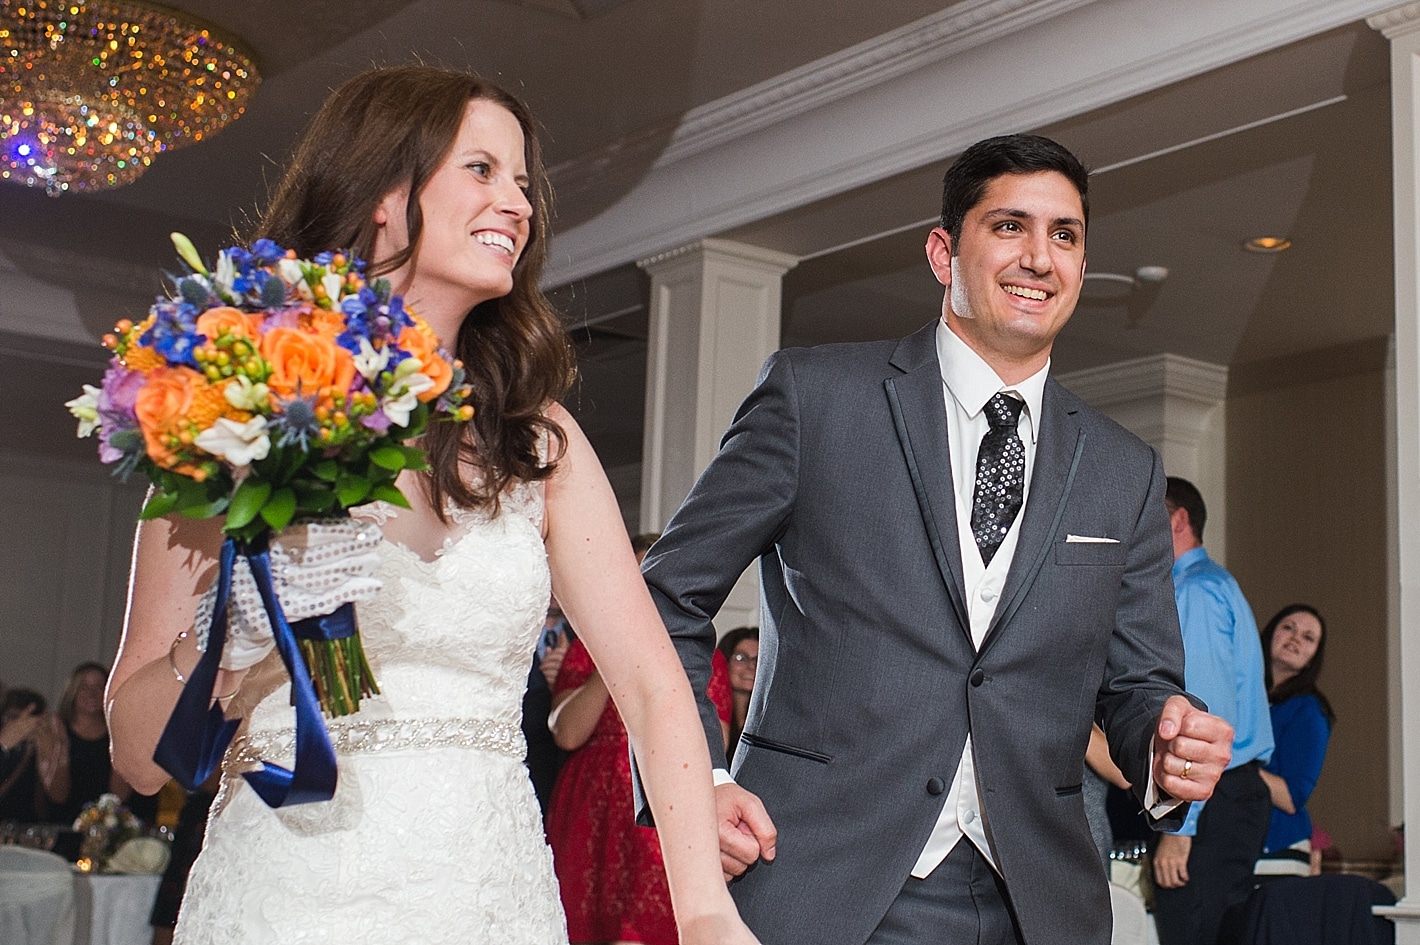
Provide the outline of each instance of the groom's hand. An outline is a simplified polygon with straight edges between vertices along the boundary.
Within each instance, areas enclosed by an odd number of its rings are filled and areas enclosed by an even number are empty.
[[[727,882],[741,875],[760,859],[770,860],[774,858],[777,839],[777,830],[759,798],[733,782],[726,782],[715,787],[722,866],[723,873]]]
[[[1196,708],[1184,696],[1174,695],[1166,702],[1157,725],[1154,742],[1153,778],[1156,786],[1174,798],[1187,801],[1202,801],[1210,798],[1218,780],[1230,760],[1234,733],[1231,725],[1221,718]]]

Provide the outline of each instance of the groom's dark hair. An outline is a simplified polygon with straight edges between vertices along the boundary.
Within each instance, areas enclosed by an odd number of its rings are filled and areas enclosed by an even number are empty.
[[[1052,171],[1062,174],[1074,185],[1080,195],[1086,226],[1089,218],[1088,171],[1070,151],[1049,138],[1028,134],[1015,134],[989,138],[972,145],[949,167],[944,176],[941,226],[951,237],[952,255],[958,254],[962,226],[966,213],[979,203],[990,181],[1006,174],[1025,174]]]

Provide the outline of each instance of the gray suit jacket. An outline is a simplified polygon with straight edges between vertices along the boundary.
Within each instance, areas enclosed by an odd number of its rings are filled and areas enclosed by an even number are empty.
[[[1155,451],[1050,380],[1045,388],[1034,472],[1016,551],[994,621],[979,653],[971,645],[964,594],[944,399],[932,324],[900,341],[782,350],[771,357],[708,468],[645,562],[644,573],[697,692],[705,692],[715,635],[711,620],[744,567],[759,558],[764,608],[757,682],[733,775],[761,798],[779,829],[776,860],[753,869],[732,887],[743,916],[765,943],[864,943],[904,884],[940,813],[969,729],[994,850],[1027,943],[1108,943],[1110,900],[1081,802],[1082,769],[1091,721],[1101,720],[1117,764],[1138,786],[1146,783],[1151,735],[1165,699],[1182,691],[1183,654],[1174,600],[1162,468]],[[724,759],[714,708],[701,699],[707,737],[717,764]],[[1066,543],[1067,534],[1115,538],[1117,543]]]

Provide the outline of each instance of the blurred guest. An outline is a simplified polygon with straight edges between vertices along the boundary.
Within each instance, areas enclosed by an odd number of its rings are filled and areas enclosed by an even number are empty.
[[[1210,558],[1202,543],[1207,510],[1198,488],[1186,480],[1169,475],[1165,495],[1175,559],[1172,572],[1185,656],[1185,687],[1233,727],[1232,755],[1209,800],[1193,803],[1178,833],[1161,833],[1151,862],[1156,885],[1154,911],[1161,945],[1215,945],[1225,912],[1245,901],[1253,890],[1253,865],[1262,850],[1269,823],[1269,791],[1260,774],[1274,748],[1268,705],[1264,658],[1253,613],[1234,577]],[[1191,764],[1179,776],[1189,779]]]
[[[646,943],[650,945],[677,945],[678,939],[657,830],[635,826],[628,735],[604,681],[584,643],[578,638],[568,647],[553,687],[553,707],[549,725],[558,746],[570,753],[556,781],[547,818],[547,830],[572,943]],[[707,694],[717,707],[727,734],[732,702],[726,661],[718,655]],[[632,541],[639,562],[658,535],[639,535]]]
[[[220,783],[220,772],[214,772],[213,776],[196,790],[187,794],[179,814],[171,848],[171,857],[162,878],[150,916],[149,924],[153,929],[152,945],[171,945],[181,902],[186,890],[188,876],[195,861],[202,848],[208,814]]]
[[[108,670],[99,663],[88,662],[79,665],[73,672],[59,703],[57,714],[51,717],[48,732],[56,747],[51,760],[41,758],[40,773],[49,802],[48,821],[66,825],[71,824],[85,805],[96,800],[104,793],[113,793],[127,803],[132,795],[131,787],[111,768],[108,731],[104,711],[104,692]]]
[[[0,746],[7,754],[7,763],[0,773],[0,819],[31,823],[43,820],[45,804],[39,777],[39,734],[43,731],[46,702],[39,693],[23,688],[7,690],[0,700]]]
[[[1272,806],[1270,826],[1261,856],[1254,869],[1259,876],[1295,875],[1306,876],[1319,872],[1319,860],[1313,864],[1313,825],[1305,805],[1321,773],[1335,716],[1329,702],[1316,685],[1322,667],[1326,636],[1325,621],[1317,610],[1306,604],[1293,604],[1281,609],[1267,624],[1260,637],[1267,658],[1266,679],[1276,748],[1262,775],[1270,791]]]
[[[728,662],[730,683],[733,700],[733,710],[729,725],[729,734],[727,744],[727,757],[733,759],[745,722],[752,692],[756,677],[759,647],[759,628],[746,626],[729,630],[716,645]]]
[[[558,773],[565,759],[565,754],[557,745],[548,726],[552,705],[552,688],[572,637],[570,628],[554,595],[550,600],[543,631],[534,654],[522,705],[523,709],[522,728],[527,745],[526,765],[544,819]]]

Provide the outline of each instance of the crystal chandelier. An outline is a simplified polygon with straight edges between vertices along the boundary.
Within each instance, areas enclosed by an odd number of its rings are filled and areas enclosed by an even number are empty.
[[[116,187],[137,179],[160,153],[205,139],[242,114],[261,79],[253,60],[232,41],[184,15],[136,0],[0,0],[0,179],[45,189],[50,195]]]

